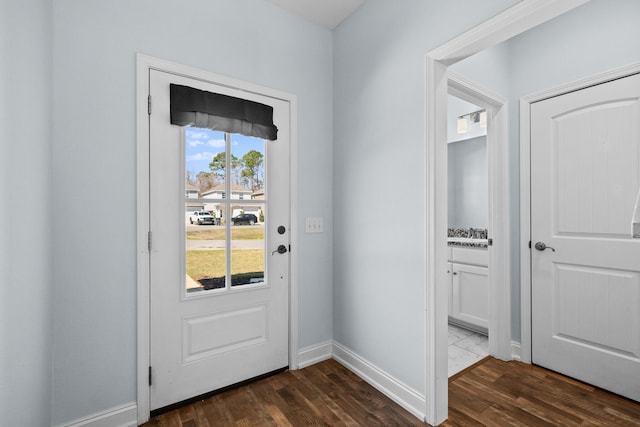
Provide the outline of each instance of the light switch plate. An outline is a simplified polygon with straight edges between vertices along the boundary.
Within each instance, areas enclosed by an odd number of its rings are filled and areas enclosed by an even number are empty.
[[[322,233],[323,231],[323,218],[321,217],[307,217],[305,223],[305,233]]]

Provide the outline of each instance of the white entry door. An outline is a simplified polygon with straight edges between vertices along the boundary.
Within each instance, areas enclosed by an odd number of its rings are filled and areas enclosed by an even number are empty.
[[[289,102],[251,92],[154,70],[150,70],[150,219],[150,365],[151,369],[150,408],[154,410],[258,376],[288,367],[289,259]],[[170,125],[170,83],[258,102],[274,107],[274,122],[279,129],[277,141],[270,141],[205,129]]]
[[[640,75],[634,75],[535,103],[531,107],[531,171],[532,359],[534,363],[635,400],[640,401],[640,239],[631,238],[631,221],[635,201],[640,185]]]

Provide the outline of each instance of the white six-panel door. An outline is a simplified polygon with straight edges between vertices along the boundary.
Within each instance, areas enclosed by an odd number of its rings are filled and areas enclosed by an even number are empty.
[[[532,358],[534,363],[636,400],[640,400],[640,239],[631,238],[630,225],[635,199],[640,187],[640,75],[635,75],[534,103],[531,107],[531,176]]]
[[[278,246],[289,247],[289,187],[289,103],[281,100],[164,72],[150,70],[150,91],[152,102],[150,121],[150,228],[152,235],[150,255],[150,362],[152,373],[149,408],[156,409],[288,366],[289,252],[277,253]],[[218,228],[223,237],[218,241],[227,253],[226,263],[228,271],[237,247],[242,248],[241,242],[228,240],[243,226],[232,226],[228,219],[240,203],[246,209],[262,209],[264,213],[264,239],[262,247],[264,263],[264,276],[240,286],[231,286],[230,279],[218,289],[189,289],[191,281],[185,273],[185,234],[187,225],[185,219],[185,129],[170,123],[169,110],[170,104],[169,83],[174,83],[260,102],[274,107],[274,122],[279,129],[277,141],[265,141],[265,183],[264,199],[229,201],[229,193],[216,202],[227,220]]]

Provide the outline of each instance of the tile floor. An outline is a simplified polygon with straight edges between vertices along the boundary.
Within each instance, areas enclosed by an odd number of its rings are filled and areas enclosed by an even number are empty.
[[[450,324],[448,327],[448,376],[450,377],[476,362],[480,360],[488,355],[488,337]]]

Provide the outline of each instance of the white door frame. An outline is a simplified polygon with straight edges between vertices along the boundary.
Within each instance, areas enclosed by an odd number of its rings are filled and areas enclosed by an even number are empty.
[[[291,207],[290,240],[294,250],[290,252],[289,327],[289,369],[298,369],[298,272],[299,258],[297,250],[298,246],[297,193],[297,97],[292,94],[257,85],[206,71],[137,53],[136,89],[137,151],[137,335],[137,419],[139,425],[150,419],[150,392],[148,382],[148,369],[150,361],[150,284],[148,238],[149,222],[149,131],[148,111],[149,70],[153,69],[209,82],[283,100],[290,103],[290,193]]]
[[[522,361],[531,363],[532,357],[532,326],[531,317],[532,313],[531,298],[531,250],[529,244],[531,240],[531,160],[530,156],[531,138],[530,131],[531,127],[530,116],[531,104],[546,99],[635,74],[640,73],[640,62],[618,68],[586,78],[564,84],[559,86],[522,97],[520,101],[520,186],[521,236],[520,253],[521,275],[521,343]]]
[[[511,290],[509,284],[511,259],[508,244],[509,199],[508,194],[508,160],[509,156],[508,141],[508,107],[506,99],[450,71],[448,75],[448,93],[487,110],[487,169],[489,188],[488,198],[489,204],[488,222],[489,226],[489,237],[494,243],[489,250],[489,317],[488,321],[489,343],[489,354],[503,360],[511,360],[511,323],[510,310],[504,308],[510,306]]]
[[[523,0],[512,7],[431,51],[425,56],[425,133],[426,225],[424,238],[426,258],[424,275],[426,279],[425,308],[426,351],[425,370],[426,397],[425,402],[425,422],[436,426],[447,419],[448,402],[447,351],[447,288],[436,284],[446,283],[446,251],[447,209],[436,209],[447,204],[447,124],[446,119],[449,78],[448,66],[524,32],[588,2],[590,0]],[[492,207],[498,205],[495,216],[502,215],[503,222],[495,230],[494,246],[508,250],[508,225],[512,219],[508,208],[507,191],[500,193],[496,192]],[[505,158],[500,158],[500,148],[496,147],[496,157],[492,160],[499,171],[493,172],[507,178],[509,166]],[[496,316],[509,319],[510,303],[492,294],[492,301],[496,300],[499,304],[496,308]],[[509,265],[494,273],[492,279],[509,287],[510,276]],[[490,285],[490,293],[498,287]],[[497,346],[502,348],[502,342]]]

